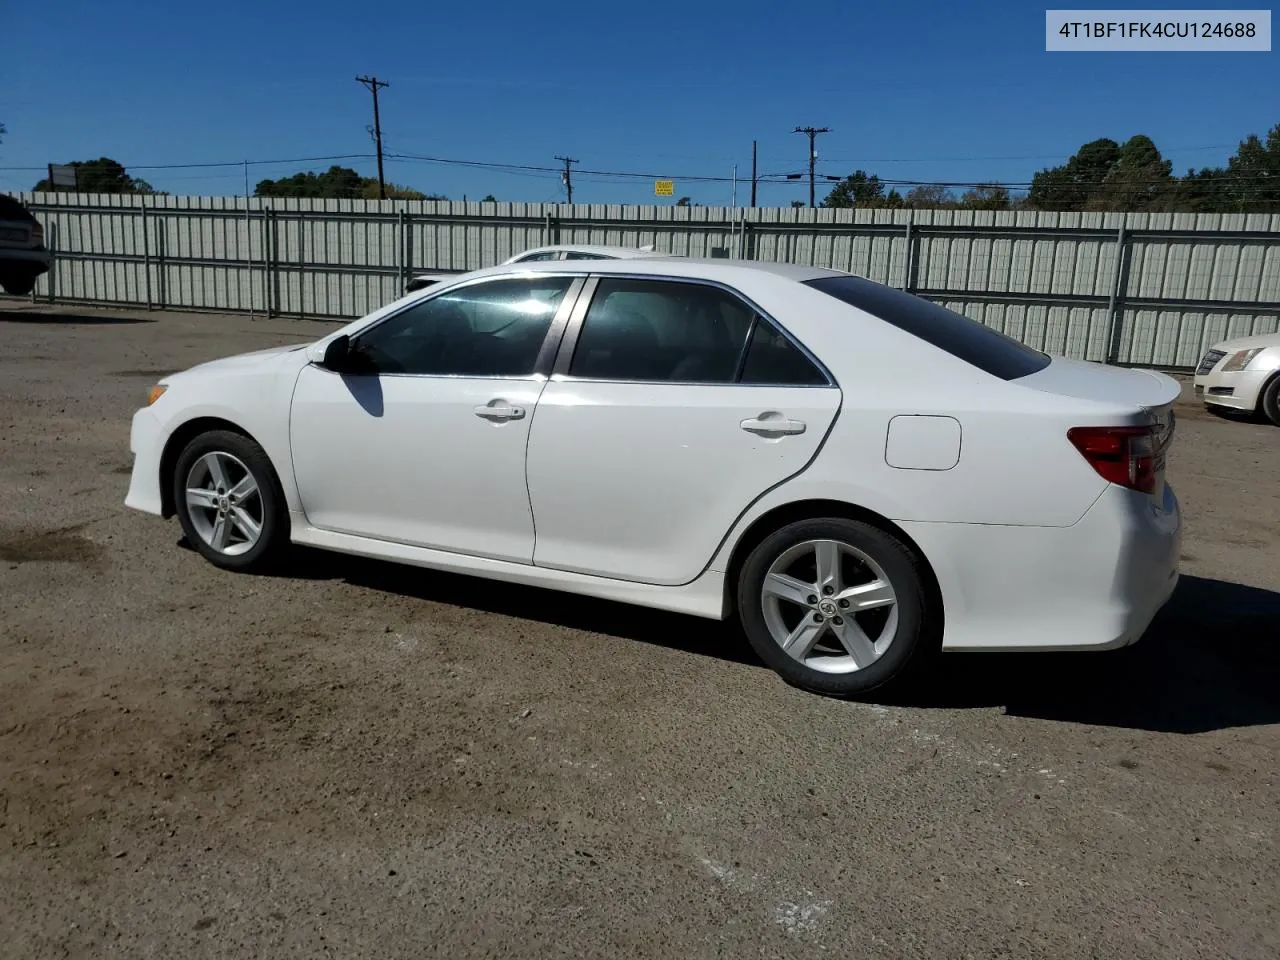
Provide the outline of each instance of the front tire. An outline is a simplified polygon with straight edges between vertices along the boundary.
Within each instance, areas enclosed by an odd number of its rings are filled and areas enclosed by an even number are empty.
[[[760,658],[792,685],[824,695],[846,697],[867,693],[905,674],[934,647],[934,618],[920,559],[899,539],[872,524],[840,518],[826,518],[795,522],[771,534],[750,553],[741,570],[737,586],[738,614],[749,641]]]
[[[1259,409],[1272,424],[1280,426],[1280,374],[1277,374],[1265,385],[1259,405]]]
[[[279,480],[264,450],[255,441],[231,431],[215,430],[196,436],[180,453],[171,479],[173,499],[182,529],[191,545],[213,565],[226,569],[239,571],[266,570],[281,554],[289,541],[287,506]]]

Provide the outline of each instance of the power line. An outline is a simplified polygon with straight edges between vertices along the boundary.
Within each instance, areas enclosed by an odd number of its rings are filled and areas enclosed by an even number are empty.
[[[565,186],[567,195],[567,202],[571,205],[573,201],[571,173],[570,165],[579,162],[578,160],[570,157],[557,155],[555,159],[562,161],[564,165],[563,170],[563,182]]]
[[[246,162],[251,165],[289,164],[340,160],[373,159],[375,155],[366,153],[263,160],[245,160],[193,163],[147,164],[121,164],[128,170],[200,169],[226,167],[242,167]],[[47,166],[7,166],[0,169],[11,172],[47,172]]]
[[[376,77],[362,76],[356,76],[356,80],[366,86],[372,92],[374,119],[374,136],[376,144],[379,188],[379,199],[385,199],[385,182],[383,170],[383,152],[379,110],[378,89],[390,86],[387,81],[379,81]]]
[[[252,166],[319,163],[343,160],[371,160],[377,155],[365,153],[314,156],[290,158],[186,163],[124,165],[127,171],[241,168],[246,164]],[[500,171],[526,176],[554,175],[565,179],[566,167],[460,159],[401,153],[385,153],[386,160],[402,162],[417,162]],[[674,179],[689,182],[728,183],[733,177],[721,175],[705,175],[578,169],[573,173],[590,178],[609,178],[617,182],[640,179]],[[992,178],[982,178],[964,181],[899,178],[876,178],[885,186],[919,186],[964,187],[995,186],[1011,189],[1027,189],[1033,181],[1002,181]],[[757,175],[758,183],[782,185],[799,181],[805,174],[778,172]],[[1241,176],[1225,173],[1218,179],[1232,183],[1271,182],[1276,178],[1263,175]],[[1150,186],[1184,182],[1179,176],[1157,179],[1125,180],[1125,185]],[[29,172],[46,173],[46,166],[7,166],[0,168],[0,173]],[[1085,181],[1071,181],[1074,187],[1111,186],[1113,181],[1099,180]],[[824,179],[843,180],[842,176],[822,175]],[[569,163],[578,163],[575,158],[567,158]]]

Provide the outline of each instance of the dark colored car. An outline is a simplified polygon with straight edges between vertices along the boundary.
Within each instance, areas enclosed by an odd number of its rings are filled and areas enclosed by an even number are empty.
[[[50,270],[52,256],[44,243],[44,228],[27,208],[12,196],[0,195],[0,285],[7,294],[21,296],[31,293],[39,276]]]

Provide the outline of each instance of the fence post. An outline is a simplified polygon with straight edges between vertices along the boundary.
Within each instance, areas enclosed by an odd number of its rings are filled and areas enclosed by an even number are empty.
[[[270,297],[270,273],[268,243],[269,233],[267,204],[263,203],[261,209],[260,227],[259,234],[263,260],[262,284],[264,315],[270,319],[272,315]]]
[[[169,220],[168,214],[163,214],[162,219],[158,221],[155,265],[156,269],[156,285],[158,296],[158,307],[163,310],[167,302],[168,283],[167,272],[165,264],[167,248],[167,227]]]
[[[144,264],[144,282],[146,305],[147,311],[151,311],[153,307],[151,276],[151,266],[148,217],[147,212],[146,200],[145,195],[140,198],[141,220]]]
[[[254,306],[253,285],[252,233],[251,218],[251,209],[249,196],[246,189],[245,200],[244,230],[245,248],[245,265],[246,269],[245,288],[247,290],[248,310],[251,319],[255,316]]]
[[[47,236],[46,244],[51,257],[50,268],[48,274],[48,300],[50,304],[54,304],[56,299],[56,283],[59,260],[57,254],[57,221],[50,221]]]
[[[399,245],[398,257],[399,271],[399,285],[396,295],[397,297],[403,293],[408,283],[409,273],[409,267],[407,255],[408,251],[408,246],[405,211],[402,209],[397,211],[397,229]]]
[[[909,217],[905,230],[904,238],[905,242],[904,272],[901,290],[909,293],[912,286],[912,272],[914,263],[913,212]]]
[[[278,266],[278,235],[276,211],[271,206],[266,209],[266,222],[268,239],[266,251],[263,256],[266,258],[269,289],[268,302],[268,316],[278,316],[280,312],[280,278]]]
[[[1108,300],[1107,317],[1107,341],[1105,363],[1112,364],[1118,362],[1119,354],[1120,325],[1119,321],[1123,308],[1123,300],[1127,278],[1126,261],[1126,231],[1123,222],[1117,231],[1113,280]]]

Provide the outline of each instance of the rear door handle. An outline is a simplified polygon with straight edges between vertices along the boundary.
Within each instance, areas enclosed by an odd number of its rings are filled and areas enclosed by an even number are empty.
[[[521,407],[508,405],[504,403],[492,403],[475,407],[473,412],[479,417],[494,421],[506,421],[520,419],[525,416],[525,409]]]
[[[766,415],[759,418],[752,418],[741,421],[740,425],[743,430],[757,435],[794,435],[803,433],[807,425],[802,421],[788,419],[778,415],[771,417]]]

